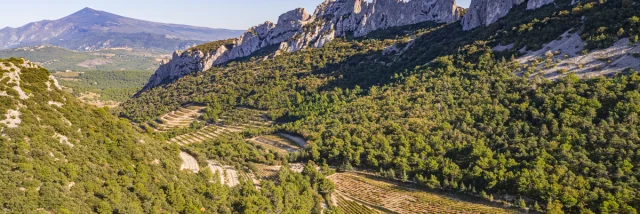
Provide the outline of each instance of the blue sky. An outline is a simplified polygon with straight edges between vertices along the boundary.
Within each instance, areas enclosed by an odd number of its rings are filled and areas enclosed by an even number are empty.
[[[7,26],[18,27],[31,22],[47,19],[54,20],[68,15],[87,7],[133,18],[166,23],[184,24],[207,27],[237,29],[243,30],[268,20],[275,22],[280,14],[295,8],[301,7],[307,8],[311,14],[317,5],[324,0],[152,0],[73,0],[16,0],[3,2],[3,9],[0,15],[0,29]],[[470,0],[457,0],[459,6],[468,7]]]

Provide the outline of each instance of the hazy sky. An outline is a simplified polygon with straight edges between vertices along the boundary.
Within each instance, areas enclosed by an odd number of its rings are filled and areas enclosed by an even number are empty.
[[[71,14],[86,7],[113,13],[124,16],[151,21],[218,28],[238,29],[243,30],[268,20],[275,22],[280,14],[299,7],[307,8],[310,13],[314,11],[316,6],[324,0],[156,0],[152,1],[146,0],[14,0],[2,2],[3,9],[0,15],[0,28],[9,27],[18,27],[31,22],[47,19],[52,20],[58,19]],[[468,7],[470,0],[457,0],[458,5]]]

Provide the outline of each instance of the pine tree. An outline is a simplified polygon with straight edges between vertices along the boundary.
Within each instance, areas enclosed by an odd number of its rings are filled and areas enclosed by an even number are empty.
[[[536,201],[533,206],[533,211],[539,212],[542,211],[540,206],[539,205],[537,201]]]
[[[404,182],[408,182],[409,177],[407,173],[405,173],[407,172],[403,170],[401,176],[401,181]]]
[[[518,207],[522,209],[526,208],[527,206],[525,201],[523,200],[525,199],[519,198],[516,204],[517,206]]]
[[[561,202],[554,200],[549,200],[547,206],[547,213],[550,214],[564,214],[563,209],[562,211],[563,206],[561,203]]]

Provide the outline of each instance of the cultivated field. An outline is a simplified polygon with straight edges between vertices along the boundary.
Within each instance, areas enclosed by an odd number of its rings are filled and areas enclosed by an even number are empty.
[[[254,164],[256,171],[254,171],[255,174],[258,179],[263,180],[271,180],[276,178],[282,166],[272,166],[261,164]],[[298,173],[302,172],[304,165],[299,163],[290,163],[289,165],[291,170]]]
[[[349,214],[374,214],[383,213],[385,212],[381,212],[374,209],[361,204],[347,197],[345,197],[338,193],[333,193],[332,198],[333,203],[334,206],[338,206],[342,212],[342,213]]]
[[[334,183],[336,188],[335,195],[344,199],[335,198],[339,205],[342,199],[342,204],[347,207],[341,209],[347,213],[371,213],[369,212],[357,212],[352,210],[365,210],[360,207],[365,206],[381,212],[388,213],[399,213],[403,214],[416,213],[449,213],[453,214],[474,213],[514,213],[513,211],[462,201],[439,195],[399,186],[392,183],[372,179],[359,174],[349,173],[337,173],[328,177]],[[359,204],[354,206],[353,202]],[[350,200],[348,202],[343,200]]]
[[[239,176],[237,171],[231,166],[223,166],[213,161],[209,160],[208,163],[210,169],[214,175],[217,171],[218,172],[220,176],[220,183],[224,184],[231,187],[237,186],[239,183]]]
[[[267,135],[265,136],[261,136],[251,139],[250,140],[263,146],[270,149],[284,153],[293,152],[294,152],[301,149],[296,143],[292,141],[278,135]]]
[[[180,169],[183,170],[189,170],[195,173],[198,173],[199,171],[199,166],[196,159],[192,156],[189,154],[185,152],[180,152],[180,156],[183,162]]]
[[[166,114],[155,120],[148,123],[156,132],[163,132],[171,129],[187,127],[201,115],[201,111],[205,107],[197,106],[187,106]]]
[[[177,143],[182,146],[195,143],[201,143],[208,140],[212,140],[224,136],[228,136],[234,133],[238,133],[251,128],[256,129],[269,128],[272,124],[271,122],[266,120],[259,111],[246,109],[239,109],[232,114],[221,116],[221,120],[218,124],[208,125],[195,132],[178,136],[168,141],[171,143]],[[237,116],[242,115],[244,116]]]

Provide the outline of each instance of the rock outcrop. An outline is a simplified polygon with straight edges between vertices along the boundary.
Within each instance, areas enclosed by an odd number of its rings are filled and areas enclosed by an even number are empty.
[[[537,9],[543,6],[550,4],[554,2],[554,0],[529,0],[527,6],[527,10],[532,10]]]
[[[214,52],[208,53],[203,53],[199,51],[176,52],[172,60],[159,68],[143,90],[147,90],[160,84],[180,77],[192,72],[202,71],[237,58],[246,57],[266,47],[273,46],[279,47],[281,51],[294,52],[309,47],[320,47],[337,37],[352,35],[356,37],[364,36],[374,31],[387,28],[414,24],[427,21],[432,21],[440,23],[450,23],[459,20],[461,16],[459,7],[455,4],[455,0],[375,0],[371,3],[364,0],[326,0],[318,6],[313,15],[308,14],[303,8],[296,9],[281,15],[276,23],[267,22],[251,28],[235,41],[233,47],[229,49],[223,46]]]
[[[524,2],[524,0],[472,0],[470,7],[465,15],[462,20],[463,30],[470,30],[482,26],[487,26],[495,22],[499,19],[507,15],[511,9],[511,8]]]
[[[526,0],[472,0],[470,7],[462,19],[463,31],[471,30],[481,26],[487,26],[497,21],[508,14],[513,7],[521,4]],[[533,10],[554,2],[554,0],[529,0],[527,4],[527,10]]]
[[[171,60],[164,64],[162,64],[152,77],[144,88],[145,91],[161,83],[179,78],[188,74],[194,71],[201,71],[210,69],[217,59],[215,56],[219,51],[228,52],[228,50],[219,50],[225,47],[223,46],[212,55],[211,53],[205,53],[198,51],[176,51],[173,55]]]

